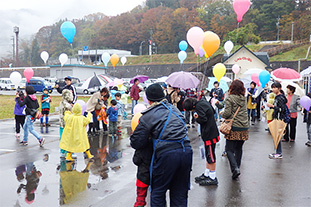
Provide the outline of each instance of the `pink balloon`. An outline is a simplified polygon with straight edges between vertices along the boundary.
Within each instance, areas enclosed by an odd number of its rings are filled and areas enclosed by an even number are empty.
[[[251,76],[251,80],[255,82],[257,85],[258,86],[260,86],[259,78],[259,74],[257,73],[253,73]]]
[[[204,35],[204,31],[199,27],[195,26],[195,27],[190,28],[187,33],[187,40],[188,42],[194,50],[194,52],[197,56],[199,53],[199,49],[203,43]]]
[[[33,77],[34,73],[34,72],[32,68],[26,68],[24,71],[24,75],[26,79],[27,83],[28,83],[31,78]]]
[[[236,64],[235,63],[232,67],[232,71],[236,74],[238,74],[240,70],[240,66]]]
[[[205,54],[205,52],[203,48],[201,46],[199,49],[199,56],[202,58]]]
[[[250,0],[234,0],[233,5],[234,10],[237,16],[237,21],[240,22],[241,22],[244,15],[249,9],[251,4]]]
[[[144,104],[139,104],[135,105],[135,106],[133,110],[134,115],[141,112],[147,108]]]

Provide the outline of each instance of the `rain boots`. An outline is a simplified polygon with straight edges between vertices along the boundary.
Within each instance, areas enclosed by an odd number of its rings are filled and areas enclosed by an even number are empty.
[[[94,156],[91,154],[89,149],[85,151],[86,156],[87,154],[88,159],[92,159]]]

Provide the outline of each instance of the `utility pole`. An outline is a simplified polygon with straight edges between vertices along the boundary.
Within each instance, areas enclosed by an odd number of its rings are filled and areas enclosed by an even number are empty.
[[[291,43],[293,43],[294,37],[294,22],[292,22],[292,26],[291,35]]]
[[[15,43],[14,36],[12,36],[11,39],[13,42],[12,46],[14,47],[12,48],[13,50],[12,49],[13,55],[13,60],[12,58],[13,62],[13,66],[15,66]]]
[[[276,25],[277,27],[277,41],[279,41],[279,32],[280,24],[279,26],[280,16],[278,16]]]
[[[152,62],[152,47],[153,37],[152,39],[153,31],[151,27],[150,30],[150,37],[149,44],[149,48],[150,62]]]
[[[15,62],[15,67],[19,66],[19,62],[18,51],[18,39],[19,31],[19,27],[15,26],[13,29],[13,30],[16,35],[16,47]]]

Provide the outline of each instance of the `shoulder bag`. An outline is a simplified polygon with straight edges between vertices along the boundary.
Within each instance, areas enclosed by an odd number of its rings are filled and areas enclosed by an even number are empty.
[[[233,121],[235,117],[240,109],[240,106],[239,106],[236,111],[235,114],[234,114],[232,119],[227,119],[222,122],[219,128],[219,131],[224,134],[226,135],[230,134],[232,126]]]

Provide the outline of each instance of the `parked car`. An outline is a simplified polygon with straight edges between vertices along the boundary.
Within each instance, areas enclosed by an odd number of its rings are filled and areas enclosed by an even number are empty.
[[[10,78],[1,78],[0,81],[0,89],[3,90],[13,90],[15,89],[15,85],[11,82]]]
[[[29,82],[26,85],[26,86],[31,85],[29,86],[33,86],[34,90],[37,92],[43,92],[41,91],[45,88],[47,88],[49,93],[52,93],[53,92],[53,88],[51,87],[49,82],[48,82],[42,78],[31,78]]]
[[[21,82],[17,85],[16,86],[17,90],[21,89],[25,89],[26,83],[26,78],[22,78]]]
[[[74,84],[75,88],[76,86],[76,93],[79,94],[92,94],[98,91],[99,90],[101,89],[98,87],[90,88],[86,88],[84,84],[83,86],[83,82],[79,83]]]
[[[55,81],[55,85],[58,84],[60,88],[63,88],[66,84],[64,78],[60,78],[62,79],[58,79]],[[72,83],[73,84],[80,83],[80,79],[75,77],[72,77],[71,75]]]
[[[55,88],[55,83],[57,80],[57,78],[45,77],[47,78],[43,78],[48,82],[49,82],[52,88]]]

